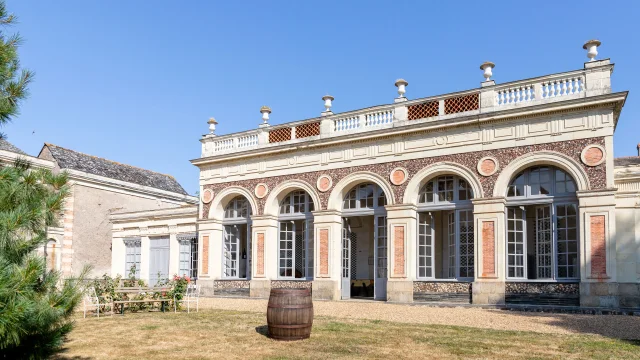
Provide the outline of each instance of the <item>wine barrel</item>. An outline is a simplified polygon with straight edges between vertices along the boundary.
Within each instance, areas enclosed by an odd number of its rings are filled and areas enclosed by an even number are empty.
[[[310,337],[313,320],[313,306],[310,289],[271,289],[267,312],[268,332],[268,337],[278,340],[283,340],[287,341],[305,339]]]

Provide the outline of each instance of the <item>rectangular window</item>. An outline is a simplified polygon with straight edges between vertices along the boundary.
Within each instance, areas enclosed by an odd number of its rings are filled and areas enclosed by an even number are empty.
[[[422,203],[430,203],[434,202],[434,181],[429,181],[425,186],[425,190],[420,196],[419,202]]]
[[[294,259],[293,257],[294,253],[294,223],[291,221],[283,221],[279,223],[280,230],[279,231],[279,277],[293,277],[294,275],[293,263]]]
[[[191,241],[191,271],[190,276],[193,280],[198,278],[198,238],[196,237],[195,239]]]
[[[124,240],[126,248],[125,269],[124,276],[127,277],[133,272],[136,279],[140,279],[141,257],[141,241],[138,237],[137,239]]]
[[[234,278],[239,276],[239,258],[240,236],[238,226],[224,226],[223,258],[224,269],[223,276],[226,277]]]
[[[556,205],[556,218],[557,240],[557,277],[563,279],[578,278],[579,274],[577,220],[577,204],[564,204],[562,205]]]
[[[519,173],[509,186],[507,196],[511,197],[516,196],[524,196],[525,177],[524,173]]]
[[[512,278],[525,278],[525,266],[524,262],[525,258],[525,210],[519,207],[509,207],[507,210],[507,266],[507,277]]]
[[[536,208],[536,226],[535,230],[536,248],[536,253],[537,279],[550,279],[553,277],[552,270],[552,256],[553,251],[552,242],[553,241],[551,223],[551,208],[548,206],[541,206]]]
[[[188,276],[193,279],[197,279],[197,253],[198,243],[197,238],[190,240],[189,239],[183,240],[179,240],[179,276]]]
[[[377,235],[378,239],[377,244],[377,267],[376,265],[377,275],[376,273],[377,278],[387,278],[387,220],[386,216],[377,216]]]
[[[459,218],[459,246],[460,278],[469,278],[474,277],[474,227],[473,210],[458,210]]]
[[[358,190],[360,194],[359,196],[360,200],[360,208],[373,208],[374,206],[374,186],[370,184],[369,185],[359,186]]]
[[[433,235],[434,231],[433,224],[433,217],[429,214],[421,213],[419,214],[418,243],[418,277],[423,278],[430,278],[434,277],[433,271],[434,251],[434,242]]]
[[[449,212],[448,215],[448,269],[448,278],[456,278],[456,242],[455,219],[455,212]]]
[[[458,179],[458,199],[461,200],[470,200],[472,196],[470,187],[465,180],[461,179]]]

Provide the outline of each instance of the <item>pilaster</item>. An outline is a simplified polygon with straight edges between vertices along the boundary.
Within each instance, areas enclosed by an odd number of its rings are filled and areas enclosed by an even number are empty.
[[[416,261],[417,217],[417,206],[410,204],[386,205],[387,215],[387,231],[388,267],[387,300],[394,302],[413,302],[413,281],[416,277]]]
[[[503,197],[472,199],[474,205],[475,243],[475,270],[476,278],[472,286],[472,304],[505,304],[505,243],[505,209],[506,199]]]
[[[341,255],[342,219],[340,212],[331,210],[322,210],[313,212],[314,218],[314,281],[312,287],[313,299],[325,299],[336,300],[340,299]]]
[[[252,254],[253,258],[252,265],[252,279],[257,280],[275,280],[278,276],[278,222],[277,217],[270,215],[251,216],[252,224],[251,223],[252,240]]]
[[[579,201],[580,229],[580,242],[581,246],[580,259],[581,282],[580,287],[580,306],[619,307],[619,295],[617,287],[616,264],[616,245],[615,236],[616,230],[615,189],[595,191],[579,191],[577,194]]]

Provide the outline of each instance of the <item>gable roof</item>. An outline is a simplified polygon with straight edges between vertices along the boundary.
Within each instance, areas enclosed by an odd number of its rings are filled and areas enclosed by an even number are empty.
[[[188,195],[184,188],[179,184],[175,178],[171,176],[97,157],[60,147],[53,144],[45,144],[38,157],[45,157],[44,150],[48,149],[53,159],[61,169],[67,169],[74,170],[118,180],[167,191]]]
[[[0,150],[2,150],[17,153],[23,155],[28,155],[28,154],[9,142],[3,139],[0,139]]]

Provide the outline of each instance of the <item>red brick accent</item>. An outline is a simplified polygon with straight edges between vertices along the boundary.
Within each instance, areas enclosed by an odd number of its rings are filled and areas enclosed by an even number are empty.
[[[496,166],[495,162],[491,159],[484,159],[481,164],[481,172],[484,174],[492,174],[494,171],[496,167]]]
[[[395,170],[392,175],[392,183],[395,184],[401,184],[405,179],[405,173],[401,170]]]
[[[588,165],[592,165],[596,164],[602,160],[604,156],[604,155],[601,149],[597,147],[590,147],[585,153],[585,158],[586,162]]]
[[[394,271],[394,275],[398,275],[400,276],[405,275],[405,231],[404,226],[394,226],[394,232],[393,230],[394,238],[394,265],[393,267]]]
[[[328,190],[331,184],[329,178],[325,176],[321,176],[319,180],[318,185],[319,190],[324,192]]]
[[[329,229],[319,229],[319,241],[320,255],[319,253],[320,261],[320,271],[319,275],[329,276],[328,268],[329,258]]]
[[[606,239],[605,234],[606,228],[604,215],[596,215],[590,216],[591,260],[591,277],[606,277]]]
[[[258,233],[257,236],[257,266],[256,275],[260,276],[264,276],[264,240],[265,234],[263,233]]]
[[[203,244],[202,265],[202,270],[203,274],[208,274],[209,266],[209,237],[210,236],[207,235],[203,236]]]
[[[483,252],[482,259],[482,277],[495,277],[495,221],[482,221],[482,248]]]

